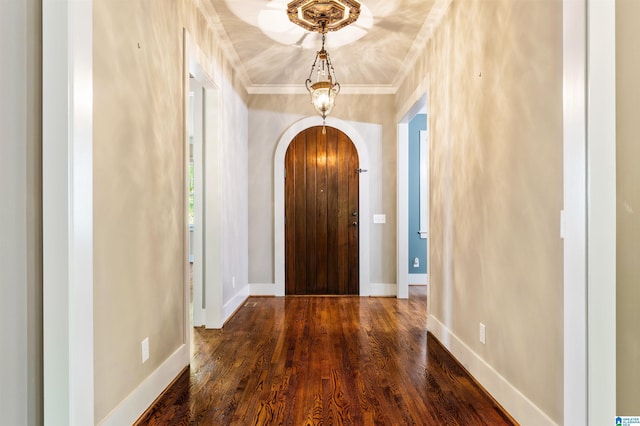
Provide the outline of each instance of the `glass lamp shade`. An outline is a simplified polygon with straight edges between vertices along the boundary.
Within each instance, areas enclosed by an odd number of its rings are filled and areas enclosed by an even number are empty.
[[[317,112],[325,119],[327,115],[329,115],[334,106],[336,96],[338,91],[337,87],[328,81],[322,81],[314,83],[310,88],[311,100]]]

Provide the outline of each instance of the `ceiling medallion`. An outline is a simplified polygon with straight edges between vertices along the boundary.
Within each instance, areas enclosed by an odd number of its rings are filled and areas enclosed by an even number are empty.
[[[336,31],[356,21],[360,14],[360,3],[355,0],[295,0],[288,3],[287,12],[290,21],[309,31],[317,32]]]
[[[325,49],[325,39],[327,31],[336,31],[356,21],[360,13],[360,3],[355,0],[295,0],[288,3],[287,13],[290,20],[294,23],[310,31],[322,33],[322,45],[321,50],[317,52],[309,76],[304,83],[311,97],[311,101],[318,113],[323,117],[323,133],[325,133],[324,123],[327,115],[331,112],[335,104],[335,99],[340,90],[340,86],[335,75],[335,71],[328,52]]]

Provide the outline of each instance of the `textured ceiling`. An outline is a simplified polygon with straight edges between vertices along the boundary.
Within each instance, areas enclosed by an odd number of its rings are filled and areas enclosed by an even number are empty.
[[[347,87],[393,92],[403,77],[403,69],[412,65],[416,46],[425,43],[451,0],[363,0],[360,18],[353,24],[336,32],[328,32],[326,45],[341,85]],[[219,30],[224,33],[237,57],[236,63],[250,93],[273,92],[292,87],[302,88],[321,43],[320,34],[310,33],[289,22],[286,13],[286,6],[289,0],[202,0],[211,3],[205,9],[211,20],[218,23]]]

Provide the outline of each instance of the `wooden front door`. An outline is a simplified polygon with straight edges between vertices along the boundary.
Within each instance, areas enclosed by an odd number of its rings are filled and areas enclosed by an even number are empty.
[[[359,158],[353,142],[342,132],[328,126],[324,135],[321,127],[310,128],[298,134],[288,147],[285,159],[285,245],[286,249],[285,272],[285,284],[286,294],[294,295],[315,294],[359,294],[359,170]]]

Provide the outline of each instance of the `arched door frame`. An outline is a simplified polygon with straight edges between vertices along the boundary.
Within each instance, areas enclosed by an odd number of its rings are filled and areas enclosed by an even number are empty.
[[[285,296],[285,233],[284,210],[285,206],[284,187],[285,155],[289,145],[297,134],[311,127],[323,125],[322,118],[318,116],[314,116],[301,119],[290,126],[283,134],[278,142],[274,158],[274,254],[275,296]],[[359,244],[359,260],[360,296],[369,296],[371,292],[369,270],[370,253],[369,243],[370,239],[369,214],[369,178],[368,173],[361,173],[359,181],[359,209],[360,213]],[[357,150],[361,169],[368,170],[369,166],[369,156],[365,141],[357,130],[348,123],[329,116],[326,120],[326,125],[340,130],[350,138]]]

